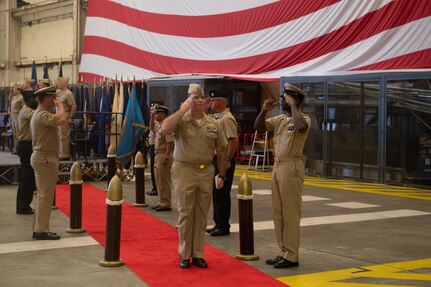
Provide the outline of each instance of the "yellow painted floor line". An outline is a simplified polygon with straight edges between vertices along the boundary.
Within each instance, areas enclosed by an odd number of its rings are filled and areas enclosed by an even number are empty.
[[[431,200],[431,190],[409,187],[383,185],[385,184],[355,182],[346,180],[330,179],[311,177],[306,176],[305,178],[304,185],[345,190],[375,194],[382,195],[393,196],[424,200]],[[246,166],[236,165],[235,176],[241,177],[245,173],[251,178],[263,180],[272,180],[272,171],[264,171],[248,170]]]
[[[280,281],[292,287],[396,287],[431,286],[431,275],[423,270],[431,269],[431,259],[422,259],[420,260],[399,262],[353,268],[308,274],[276,278]],[[409,281],[416,281],[414,285],[406,285]],[[385,284],[387,282],[390,284]]]

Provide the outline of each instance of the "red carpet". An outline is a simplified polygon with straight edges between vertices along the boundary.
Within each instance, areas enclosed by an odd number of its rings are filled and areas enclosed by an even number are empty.
[[[152,216],[143,211],[124,202],[122,209],[121,244],[120,251],[120,257],[131,270],[149,286],[209,286],[234,286],[238,287],[245,286],[275,286],[286,287],[286,285],[264,273],[233,257],[207,244],[205,248],[205,258],[209,265],[209,269],[201,269],[195,266],[184,270],[178,267],[179,259],[178,248],[178,234],[175,228]],[[106,215],[106,193],[88,184],[83,184],[83,212],[82,216],[83,228],[104,247],[105,241]],[[57,185],[56,203],[60,210],[69,216],[70,185]]]

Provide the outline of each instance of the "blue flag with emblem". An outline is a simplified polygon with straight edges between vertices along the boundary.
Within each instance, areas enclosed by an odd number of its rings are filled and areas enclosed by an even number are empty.
[[[38,84],[37,81],[37,76],[35,60],[33,60],[32,65],[32,73],[31,77],[33,81],[32,87],[35,91]]]
[[[45,62],[43,66],[43,79],[49,79],[48,66],[47,59],[45,59]]]
[[[143,117],[136,95],[136,86],[134,83],[131,91],[123,123],[122,130],[122,134],[120,139],[118,148],[117,153],[117,161],[121,162],[123,165],[127,164],[129,160],[131,155],[133,155],[136,143],[137,143],[143,134],[146,128],[144,122]]]
[[[101,90],[100,110],[99,121],[99,132],[98,147],[98,151],[99,155],[105,157],[107,153],[106,150],[106,129],[105,125],[106,123],[107,101],[106,87],[102,85]]]

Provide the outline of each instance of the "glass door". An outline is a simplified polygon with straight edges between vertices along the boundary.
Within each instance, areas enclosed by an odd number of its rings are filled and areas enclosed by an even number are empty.
[[[365,81],[363,82],[328,82],[328,90],[326,106],[326,116],[324,124],[324,131],[326,135],[326,175],[328,176],[359,179],[377,181],[379,172],[378,165],[378,142],[379,98],[379,81]]]

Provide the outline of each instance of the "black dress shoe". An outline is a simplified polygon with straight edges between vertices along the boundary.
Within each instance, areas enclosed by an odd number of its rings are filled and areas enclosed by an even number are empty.
[[[159,193],[155,190],[150,190],[152,191],[149,191],[146,193],[150,196],[157,196],[158,194]]]
[[[214,230],[209,234],[212,236],[225,236],[230,234],[230,231],[228,230],[226,230],[218,228]]]
[[[279,269],[288,268],[297,267],[299,266],[299,262],[293,262],[288,260],[284,258],[283,259],[274,264],[274,268]]]
[[[33,239],[38,240],[58,240],[60,239],[60,235],[56,234],[57,233],[47,232],[33,232]]]
[[[167,211],[171,211],[173,209],[169,207],[164,207],[160,206],[155,209],[157,212]]]
[[[183,269],[187,269],[191,267],[190,260],[191,259],[181,259],[179,265],[179,267]]]
[[[278,262],[284,258],[281,256],[276,256],[276,257],[272,259],[268,259],[264,262],[269,265],[273,265],[277,263]]]
[[[207,233],[211,233],[213,231],[218,228],[217,225],[212,226],[214,227],[208,228],[206,230]]]
[[[203,258],[193,258],[192,260],[193,264],[197,266],[197,267],[204,268],[208,268],[208,266],[206,262]]]

